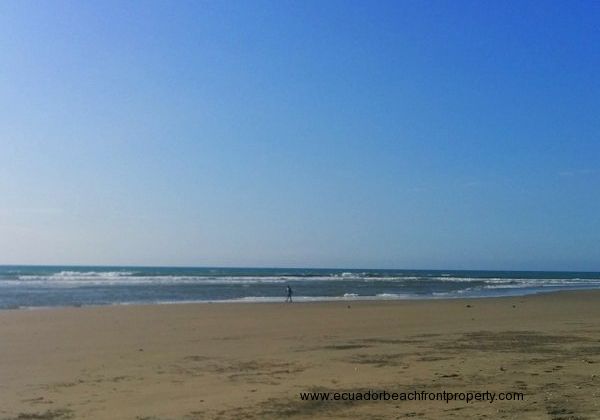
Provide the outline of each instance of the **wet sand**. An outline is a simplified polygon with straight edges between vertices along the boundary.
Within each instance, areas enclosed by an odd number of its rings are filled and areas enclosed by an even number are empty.
[[[600,418],[600,291],[584,291],[511,298],[460,300],[278,304],[193,304],[0,311],[0,419],[181,419],[355,418],[374,419],[403,418],[488,418],[589,419]],[[523,392],[523,401],[450,401],[301,401],[300,392],[366,392],[370,390],[393,392]]]

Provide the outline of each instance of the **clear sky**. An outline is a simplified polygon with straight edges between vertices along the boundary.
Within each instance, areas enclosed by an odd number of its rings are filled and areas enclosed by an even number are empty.
[[[600,270],[600,2],[594,1],[274,1],[126,1],[0,1],[0,264],[92,264],[524,269]]]

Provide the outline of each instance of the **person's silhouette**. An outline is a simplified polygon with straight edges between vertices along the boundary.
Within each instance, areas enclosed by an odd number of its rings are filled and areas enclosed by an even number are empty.
[[[292,303],[292,296],[293,292],[290,286],[288,285],[286,289],[287,295],[285,302],[288,303]]]

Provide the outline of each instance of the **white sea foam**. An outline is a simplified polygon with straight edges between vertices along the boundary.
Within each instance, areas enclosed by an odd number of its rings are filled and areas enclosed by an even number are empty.
[[[428,278],[413,276],[393,276],[367,277],[354,273],[342,273],[342,275],[331,275],[307,277],[303,276],[206,276],[186,276],[170,275],[140,276],[133,272],[125,271],[100,272],[92,271],[84,272],[72,271],[64,271],[50,275],[22,275],[17,278],[0,279],[0,286],[45,286],[68,287],[91,286],[136,285],[228,285],[279,284],[289,282],[338,282],[343,281],[371,283],[380,282],[402,283],[407,281],[414,282],[418,285],[420,281],[426,282],[437,281],[445,283],[483,283],[482,288],[488,289],[540,287],[555,287],[588,285],[593,287],[600,286],[600,279],[561,278],[557,279],[507,278],[451,277],[432,277]]]
[[[563,287],[600,287],[600,279],[572,279],[565,278],[561,279],[490,279],[484,287],[486,289],[511,289],[534,288]]]
[[[473,277],[454,277],[445,276],[441,277],[431,277],[426,279],[430,280],[434,280],[444,282],[479,282],[487,280],[488,279],[483,278]]]
[[[380,277],[365,277],[360,279],[366,282],[383,282],[381,281],[390,282],[396,282],[413,281],[425,279],[423,277],[411,276],[384,276]]]
[[[336,282],[343,281],[376,282],[386,281],[391,282],[400,282],[408,280],[418,280],[420,277],[357,277],[330,275],[324,276],[220,276],[189,276],[167,275],[139,276],[132,272],[117,271],[113,272],[87,272],[64,271],[50,275],[22,275],[15,279],[0,279],[0,285],[23,286],[57,286],[74,287],[79,286],[142,285],[179,284],[215,284],[255,284],[268,283],[305,282],[332,281]]]
[[[393,299],[403,299],[414,298],[417,296],[415,295],[404,294],[388,293],[383,293],[375,295],[375,298],[384,300]]]
[[[0,280],[0,285],[21,286],[38,286],[75,287],[84,286],[147,285],[182,285],[187,284],[210,285],[280,283],[284,283],[294,279],[277,277],[216,277],[194,276],[121,276],[111,275],[107,276],[87,275],[80,275],[56,276],[21,276],[17,279],[10,279]]]
[[[93,271],[86,272],[70,271],[62,271],[51,275],[51,277],[82,277],[80,276],[87,277],[120,277],[129,276],[133,274],[133,272],[125,271],[117,271],[109,272],[103,271],[99,272]]]

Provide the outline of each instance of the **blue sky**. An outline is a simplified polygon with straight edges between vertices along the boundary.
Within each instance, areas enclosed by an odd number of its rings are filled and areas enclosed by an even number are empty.
[[[396,1],[58,2],[3,1],[0,10],[0,264],[104,264],[600,270],[600,3],[591,1],[538,2]]]

